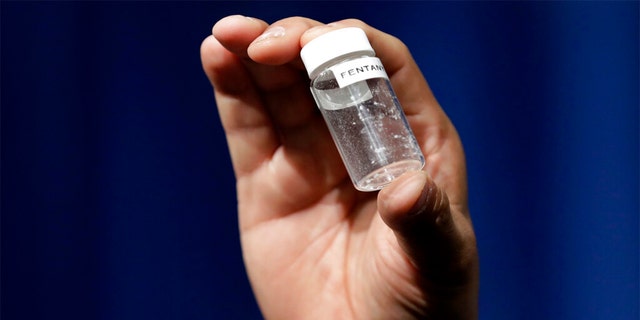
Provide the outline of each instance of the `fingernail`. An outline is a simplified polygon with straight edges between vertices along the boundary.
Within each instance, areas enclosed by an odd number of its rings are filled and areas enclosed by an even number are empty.
[[[399,188],[399,192],[407,194],[414,194],[418,193],[419,195],[410,212],[409,216],[415,215],[420,213],[424,208],[427,192],[422,192],[427,182],[427,178],[426,174],[418,174],[404,182]]]
[[[275,26],[269,28],[262,34],[257,38],[256,38],[254,42],[261,42],[267,40],[283,37],[285,34],[285,28],[281,26]]]

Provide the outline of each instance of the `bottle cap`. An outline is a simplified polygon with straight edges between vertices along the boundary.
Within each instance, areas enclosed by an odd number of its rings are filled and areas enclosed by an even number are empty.
[[[375,53],[369,42],[365,32],[361,28],[349,27],[335,30],[324,34],[308,42],[301,50],[300,55],[310,78],[314,78],[321,71],[337,59],[345,55],[353,53],[360,53],[373,56]]]

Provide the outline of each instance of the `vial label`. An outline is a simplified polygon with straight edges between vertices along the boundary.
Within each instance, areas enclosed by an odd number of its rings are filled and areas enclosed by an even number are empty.
[[[388,79],[386,72],[380,60],[376,57],[364,57],[357,59],[348,61],[329,68],[333,73],[338,84],[339,88],[343,88],[354,83],[365,80],[375,78],[381,78]]]

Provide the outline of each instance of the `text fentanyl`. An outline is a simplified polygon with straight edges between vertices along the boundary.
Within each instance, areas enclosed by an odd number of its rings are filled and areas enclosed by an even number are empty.
[[[359,81],[375,78],[384,78],[388,79],[385,69],[379,59],[375,57],[365,57],[362,58],[346,62],[330,68],[336,77],[339,87],[344,87]]]

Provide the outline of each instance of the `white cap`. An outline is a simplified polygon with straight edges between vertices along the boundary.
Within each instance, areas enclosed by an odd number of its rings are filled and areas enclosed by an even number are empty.
[[[375,53],[369,42],[365,32],[361,28],[349,27],[335,30],[324,34],[308,42],[302,49],[300,53],[303,62],[310,78],[314,78],[320,71],[326,67],[336,59],[348,54],[356,52],[373,56]]]

